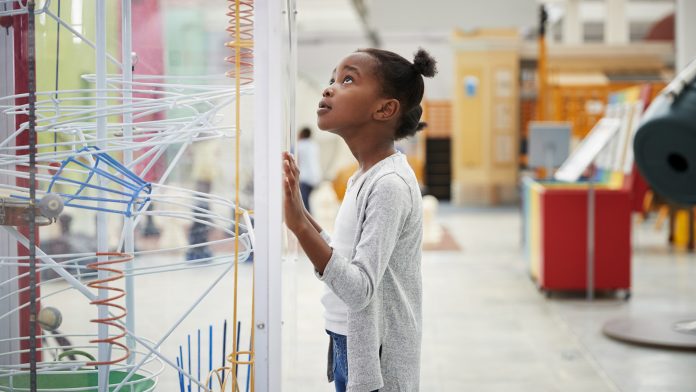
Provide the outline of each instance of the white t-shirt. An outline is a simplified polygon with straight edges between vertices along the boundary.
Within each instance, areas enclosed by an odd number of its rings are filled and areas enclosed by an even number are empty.
[[[352,250],[358,227],[357,216],[357,194],[365,176],[356,173],[348,180],[348,184],[344,198],[336,217],[334,228],[334,232],[332,236],[330,245],[334,251],[346,259],[350,259],[352,255]],[[347,335],[347,327],[348,309],[346,304],[327,286],[321,300],[324,307],[325,329],[340,335]]]
[[[321,170],[319,160],[319,152],[317,144],[311,139],[300,139],[297,143],[297,160],[298,168],[300,171],[300,182],[313,186],[318,185],[321,180]]]

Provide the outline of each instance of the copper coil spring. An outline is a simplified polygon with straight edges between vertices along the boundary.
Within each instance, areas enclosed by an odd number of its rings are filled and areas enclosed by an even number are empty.
[[[240,66],[238,72],[236,68],[226,72],[226,76],[232,78],[239,78],[241,85],[247,84],[253,82],[253,70],[254,54],[253,50],[254,8],[253,0],[229,0],[227,16],[230,16],[229,25],[226,30],[233,37],[233,41],[228,42],[224,45],[235,50],[233,54],[225,58],[225,61],[236,65],[238,55]],[[237,30],[240,34],[237,42]],[[239,7],[239,12],[237,12],[237,4]]]
[[[254,384],[253,382],[255,373],[254,369],[255,365],[254,351],[236,351],[227,355],[226,358],[229,363],[228,365],[215,369],[211,370],[205,380],[205,385],[208,385],[212,380],[216,380],[221,392],[222,391],[226,391],[228,384],[232,386],[232,391],[238,391],[240,390],[238,385],[239,379],[237,375],[238,365],[247,365],[251,367],[249,374],[250,379],[251,391],[254,391]],[[238,356],[248,356],[250,360],[239,360]]]
[[[109,361],[96,361],[88,362],[86,366],[110,365],[124,361],[129,357],[130,351],[128,347],[119,340],[125,337],[126,333],[125,327],[116,321],[123,319],[127,314],[127,308],[114,302],[124,297],[126,293],[124,289],[113,287],[108,284],[124,277],[123,271],[118,269],[105,267],[115,264],[125,263],[132,260],[133,256],[128,254],[113,252],[100,252],[95,255],[101,257],[105,256],[111,258],[106,261],[88,264],[88,268],[98,271],[106,271],[111,273],[109,277],[102,279],[97,279],[89,283],[88,286],[95,289],[104,289],[114,293],[116,295],[103,299],[98,299],[91,302],[92,305],[102,305],[117,309],[117,314],[111,317],[94,319],[89,321],[97,324],[101,324],[111,326],[121,331],[120,333],[103,339],[98,339],[90,340],[90,343],[107,343],[113,346],[118,346],[124,350],[124,355],[120,358]]]

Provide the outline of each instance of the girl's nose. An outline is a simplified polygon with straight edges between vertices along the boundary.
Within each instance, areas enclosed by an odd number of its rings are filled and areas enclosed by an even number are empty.
[[[325,97],[331,97],[333,94],[333,89],[330,87],[328,87],[324,89],[322,96]]]

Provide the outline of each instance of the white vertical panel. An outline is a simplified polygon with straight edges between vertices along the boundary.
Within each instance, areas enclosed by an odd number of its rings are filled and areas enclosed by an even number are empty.
[[[606,10],[604,32],[605,43],[610,44],[627,44],[629,41],[629,26],[627,16],[627,0],[606,0]]]
[[[582,21],[580,17],[580,0],[567,0],[565,3],[565,12],[563,20],[563,34],[562,41],[566,44],[580,44],[583,40],[583,28]]]
[[[284,392],[294,392],[298,390],[296,385],[290,381],[295,377],[297,366],[297,323],[298,317],[297,298],[297,251],[299,246],[295,240],[285,250],[282,261],[281,278],[282,285],[281,298],[281,342],[282,352],[278,354],[280,358],[281,375],[280,380]],[[297,48],[296,27],[297,13],[295,0],[282,0],[284,21],[283,42],[286,66],[284,79],[286,83],[285,88],[285,118],[287,142],[281,148],[296,152],[297,130],[295,114],[296,114],[297,80],[297,58],[295,54]]]
[[[677,8],[675,13],[676,21],[675,25],[676,69],[677,72],[684,70],[689,63],[696,58],[696,31],[696,24],[693,19],[696,14],[696,1],[692,0],[677,0]]]
[[[14,95],[14,52],[13,48],[14,42],[13,29],[2,29],[0,36],[0,97]],[[17,291],[17,281],[13,283],[0,285],[0,315],[5,314],[18,307],[18,298],[17,294],[4,298],[8,293]],[[13,315],[0,319],[0,340],[19,337],[19,318],[16,311]],[[5,231],[0,228],[0,258],[17,256],[17,243]],[[15,130],[14,117],[0,113],[0,140],[4,140]],[[17,275],[17,267],[0,266],[0,282],[5,282]],[[13,342],[0,343],[0,353],[6,353],[19,350],[19,343]],[[15,354],[14,356],[4,355],[0,356],[0,365],[10,365],[19,363],[19,356]],[[0,184],[14,184],[14,178],[7,175],[0,174]],[[7,147],[12,147],[16,144],[12,142]]]
[[[282,194],[281,151],[287,125],[284,121],[284,103],[286,99],[292,99],[293,95],[286,95],[282,76],[288,61],[283,50],[283,0],[271,0],[255,3],[255,61],[254,76],[255,80],[254,119],[254,199],[256,244],[254,261],[255,269],[255,390],[260,392],[281,391],[281,264]]]

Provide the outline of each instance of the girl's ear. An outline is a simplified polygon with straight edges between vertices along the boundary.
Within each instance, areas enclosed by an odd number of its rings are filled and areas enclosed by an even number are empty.
[[[396,117],[398,113],[400,108],[400,104],[398,100],[394,99],[389,99],[383,101],[377,110],[373,115],[373,118],[378,121],[388,121]]]

